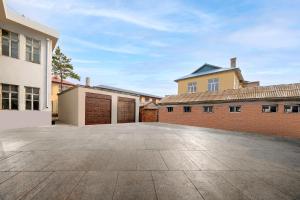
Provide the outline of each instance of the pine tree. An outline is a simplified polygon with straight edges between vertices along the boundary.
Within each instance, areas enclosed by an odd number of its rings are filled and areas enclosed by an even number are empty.
[[[71,63],[71,58],[69,58],[61,52],[61,50],[58,45],[58,47],[55,50],[55,52],[53,56],[52,57],[52,71],[53,75],[58,76],[59,76],[61,81],[60,86],[61,92],[62,90],[63,84],[63,80],[67,79],[65,78],[70,78],[75,79],[80,81],[80,76],[73,71],[74,69],[73,65]]]

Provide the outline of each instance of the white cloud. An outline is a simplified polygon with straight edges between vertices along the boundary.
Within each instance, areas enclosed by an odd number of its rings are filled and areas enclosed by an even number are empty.
[[[129,45],[122,46],[118,47],[107,46],[99,44],[95,42],[91,42],[86,40],[79,39],[79,38],[70,37],[66,37],[64,38],[69,40],[68,41],[77,44],[75,45],[80,45],[84,46],[88,48],[91,48],[103,51],[118,53],[129,54],[143,54],[144,52],[144,50],[140,48]]]
[[[73,64],[74,63],[87,64],[97,64],[102,63],[98,60],[94,60],[84,59],[72,59]]]
[[[300,47],[300,31],[291,29],[287,27],[281,26],[274,24],[268,25],[261,25],[243,29],[237,31],[230,34],[228,38],[230,42],[233,42],[246,47],[256,48],[263,49],[270,49],[291,48]]]

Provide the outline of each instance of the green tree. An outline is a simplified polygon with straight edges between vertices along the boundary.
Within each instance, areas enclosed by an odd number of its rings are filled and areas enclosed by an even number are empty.
[[[80,81],[80,76],[73,71],[74,69],[73,65],[71,63],[71,58],[69,58],[61,52],[61,50],[59,46],[55,49],[55,52],[53,56],[52,57],[52,71],[53,75],[58,76],[59,76],[61,80],[60,86],[61,92],[62,90],[63,82],[66,78],[70,78],[75,79]]]

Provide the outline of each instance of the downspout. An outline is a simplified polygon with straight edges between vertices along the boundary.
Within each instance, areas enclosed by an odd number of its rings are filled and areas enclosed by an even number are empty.
[[[50,41],[47,37],[46,42],[46,62],[45,77],[45,93],[46,91],[45,100],[46,98],[45,103],[45,108],[47,109],[49,106],[49,101],[48,86],[48,72],[49,62],[48,64],[49,60],[49,41]]]

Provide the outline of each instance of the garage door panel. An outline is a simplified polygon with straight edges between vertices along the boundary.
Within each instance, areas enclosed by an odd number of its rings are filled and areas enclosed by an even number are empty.
[[[107,124],[111,123],[111,96],[107,95],[98,94],[92,93],[86,93],[86,106],[85,123],[86,125],[97,124]]]
[[[119,97],[118,100],[118,123],[128,123],[135,122],[135,99],[129,98]]]

